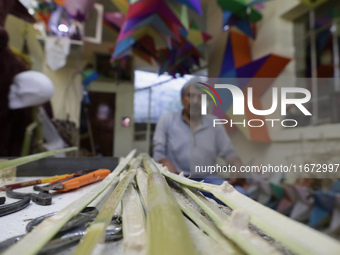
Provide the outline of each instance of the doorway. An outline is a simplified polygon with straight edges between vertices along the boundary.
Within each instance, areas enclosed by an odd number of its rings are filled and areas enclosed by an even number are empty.
[[[90,156],[106,156],[110,157],[114,155],[113,147],[114,141],[115,112],[116,110],[116,93],[88,92],[91,104],[87,105],[82,104],[81,123],[81,143],[80,141],[81,148],[86,149],[89,153]]]

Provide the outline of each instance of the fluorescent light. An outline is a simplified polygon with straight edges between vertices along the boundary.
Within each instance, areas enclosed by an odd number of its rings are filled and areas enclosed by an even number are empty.
[[[58,27],[58,30],[61,32],[65,32],[65,33],[69,32],[69,28],[65,25],[64,24],[60,24]]]

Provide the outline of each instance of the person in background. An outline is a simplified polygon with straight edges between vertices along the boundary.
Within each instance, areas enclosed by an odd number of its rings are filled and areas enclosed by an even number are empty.
[[[194,178],[198,181],[204,180],[206,182],[220,185],[225,179],[216,175],[195,173],[195,166],[215,166],[217,157],[221,157],[229,164],[236,167],[238,169],[242,166],[242,162],[234,148],[226,131],[222,125],[213,126],[213,119],[216,118],[212,115],[201,115],[201,96],[204,92],[198,88],[200,80],[194,79],[184,85],[181,91],[181,102],[183,106],[183,111],[172,113],[167,113],[161,116],[157,124],[153,140],[153,156],[156,162],[160,163],[167,167],[170,171],[177,174],[183,172],[185,176],[190,176]],[[235,185],[242,184],[242,179],[234,178],[229,180],[230,184]]]

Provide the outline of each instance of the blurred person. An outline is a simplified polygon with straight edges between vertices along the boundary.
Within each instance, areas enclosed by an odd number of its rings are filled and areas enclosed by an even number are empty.
[[[161,116],[157,124],[153,140],[153,156],[155,160],[168,168],[170,172],[177,174],[183,172],[185,176],[192,175],[195,170],[195,166],[216,166],[216,161],[217,157],[221,157],[229,164],[239,169],[242,165],[242,161],[235,150],[225,129],[220,124],[213,128],[213,121],[216,117],[212,115],[201,115],[201,96],[204,92],[197,88],[200,80],[194,79],[184,85],[181,91],[181,102],[183,106],[183,110],[179,112],[165,114]],[[198,181],[204,180],[206,182],[220,185],[225,179],[215,174],[202,173],[192,176]],[[228,181],[233,185],[243,184],[244,179],[233,178]]]

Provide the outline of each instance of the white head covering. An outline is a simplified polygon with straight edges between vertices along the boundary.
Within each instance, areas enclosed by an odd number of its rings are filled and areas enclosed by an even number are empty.
[[[40,105],[50,100],[54,92],[54,87],[52,82],[47,76],[42,73],[35,71],[25,71],[27,72],[22,72],[16,75],[13,80],[13,84],[10,86],[9,101],[9,109],[17,109],[24,108],[32,106]]]

